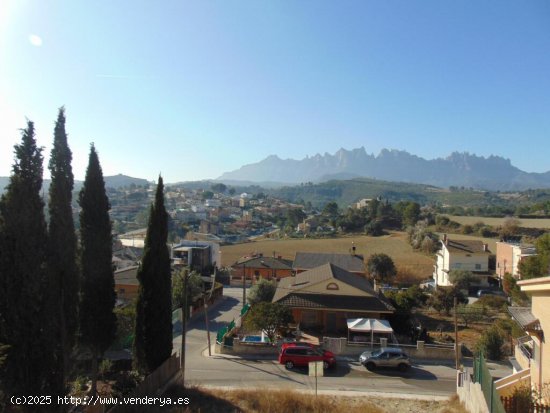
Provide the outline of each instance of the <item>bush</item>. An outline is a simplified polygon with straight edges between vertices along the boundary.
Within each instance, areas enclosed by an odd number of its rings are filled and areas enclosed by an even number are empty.
[[[504,339],[501,331],[497,326],[493,326],[483,332],[477,344],[477,351],[483,353],[488,359],[495,360],[500,360],[503,356],[503,352],[502,347],[504,343]]]
[[[248,300],[250,304],[256,304],[262,302],[271,302],[275,293],[277,286],[275,281],[270,281],[263,278],[251,287],[249,293]]]
[[[507,306],[507,302],[506,298],[500,296],[492,295],[484,295],[477,300],[476,304],[480,306],[487,307],[488,307],[495,310],[503,309],[502,308]]]

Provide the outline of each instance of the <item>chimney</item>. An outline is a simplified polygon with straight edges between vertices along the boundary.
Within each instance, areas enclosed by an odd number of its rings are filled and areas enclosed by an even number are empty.
[[[446,233],[444,234],[443,235],[443,243],[446,245],[448,245],[448,238]]]
[[[353,241],[352,244],[352,255],[355,256],[356,254],[356,247]]]
[[[486,252],[488,251],[488,244],[484,243],[483,246],[483,251]]]

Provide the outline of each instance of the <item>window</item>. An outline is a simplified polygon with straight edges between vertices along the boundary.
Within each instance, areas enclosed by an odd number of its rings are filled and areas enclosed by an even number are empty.
[[[475,264],[475,269],[477,270],[481,270],[481,264]]]

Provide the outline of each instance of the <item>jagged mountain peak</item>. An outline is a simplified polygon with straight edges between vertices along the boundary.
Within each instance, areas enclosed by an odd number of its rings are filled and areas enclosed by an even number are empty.
[[[301,160],[282,159],[273,155],[257,163],[244,166],[237,170],[223,174],[218,180],[253,180],[259,182],[280,182],[297,183],[310,181],[320,182],[334,176],[369,177],[384,180],[417,183],[442,187],[463,186],[493,190],[512,190],[532,188],[550,188],[550,173],[526,173],[513,166],[510,160],[496,155],[485,157],[465,152],[455,151],[445,158],[428,160],[403,150],[393,149],[382,149],[378,155],[368,154],[364,146],[349,150],[342,147],[333,154],[326,153],[322,155],[318,153],[310,157],[306,157]]]

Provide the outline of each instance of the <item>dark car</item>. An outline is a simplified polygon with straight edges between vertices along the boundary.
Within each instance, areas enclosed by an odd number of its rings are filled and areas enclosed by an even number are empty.
[[[301,343],[286,343],[281,346],[278,359],[280,364],[284,364],[287,369],[291,369],[296,366],[308,366],[309,362],[318,361],[323,361],[323,368],[327,369],[334,366],[336,362],[334,354],[329,351],[314,347],[313,345]]]
[[[505,293],[499,290],[493,290],[481,289],[477,291],[477,296],[480,297],[488,295],[493,295],[503,297],[505,297]]]
[[[401,371],[405,371],[410,368],[411,362],[408,355],[400,348],[386,347],[373,351],[366,351],[361,354],[359,358],[360,363],[365,366],[369,370],[373,370],[380,367],[390,367],[399,369]]]

